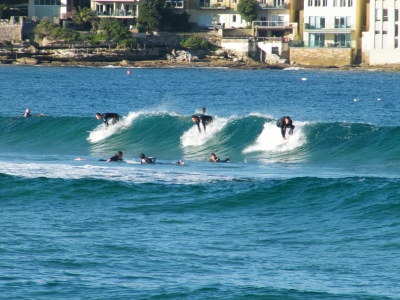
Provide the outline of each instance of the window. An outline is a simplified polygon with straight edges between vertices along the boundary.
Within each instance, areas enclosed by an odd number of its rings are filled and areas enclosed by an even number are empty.
[[[348,7],[353,7],[353,0],[348,0]]]
[[[379,35],[380,33],[379,29],[378,31],[377,29],[375,32],[375,35]]]
[[[339,46],[340,47],[350,47],[351,41],[351,35],[349,34],[335,34],[334,40],[335,44]]]
[[[375,12],[375,21],[381,21],[381,17],[382,13],[381,14],[381,9],[376,9]]]
[[[325,34],[309,34],[309,47],[323,47],[325,44]]]
[[[351,28],[351,17],[335,17],[335,28]]]
[[[317,7],[321,6],[321,0],[315,0],[315,7]]]
[[[61,5],[61,0],[35,0],[34,3],[34,5]]]
[[[346,0],[339,0],[340,2],[340,7],[345,7],[346,5]]]
[[[313,0],[308,0],[308,6],[311,7],[313,6]]]
[[[309,17],[309,28],[312,29],[318,29],[325,28],[325,17]]]
[[[395,39],[394,47],[396,48],[400,48],[398,46],[398,39]]]
[[[399,9],[395,9],[395,22],[399,21]]]
[[[232,22],[236,22],[236,15],[233,15],[232,20]],[[261,21],[262,21],[262,20],[261,19]]]
[[[266,19],[267,21],[266,16],[261,16],[260,19],[262,21],[266,21]]]
[[[388,21],[388,9],[383,9],[383,21]]]
[[[382,31],[382,34],[387,34],[387,31]]]
[[[323,6],[326,7],[328,2],[327,0],[323,0]]]
[[[395,37],[398,37],[399,27],[399,25],[397,24],[395,24]]]
[[[338,5],[337,1],[339,0],[333,0],[333,7],[337,7]]]

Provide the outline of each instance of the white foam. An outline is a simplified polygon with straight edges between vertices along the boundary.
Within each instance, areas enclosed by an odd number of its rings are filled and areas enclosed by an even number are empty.
[[[126,163],[122,164],[118,163],[96,162],[92,165],[84,162],[79,166],[79,162],[74,161],[71,164],[65,163],[56,164],[52,163],[22,163],[2,162],[0,165],[0,173],[15,176],[26,178],[38,178],[42,177],[56,179],[94,179],[115,181],[139,184],[144,183],[160,183],[183,184],[200,184],[210,182],[217,180],[228,181],[232,180],[232,176],[220,174],[212,174],[204,172],[191,170],[177,165],[176,167],[171,165],[166,168],[161,165],[143,165],[136,162],[133,164]]]
[[[119,122],[106,128],[105,128],[103,123],[99,125],[92,131],[90,133],[87,139],[89,141],[93,143],[95,143],[103,140],[118,132],[120,132],[128,128],[132,125],[133,120],[137,118],[141,113],[135,112],[130,112],[127,117],[122,117]]]
[[[254,144],[250,146],[243,150],[243,153],[246,153],[264,151],[280,152],[289,151],[301,146],[306,143],[306,139],[303,133],[302,128],[307,122],[296,122],[294,131],[294,135],[288,135],[288,129],[286,136],[287,140],[283,140],[281,134],[281,130],[276,126],[275,121],[271,123],[265,123],[263,130],[256,140]]]
[[[204,145],[207,141],[211,140],[216,133],[222,130],[229,120],[225,118],[214,118],[212,123],[206,126],[206,132],[203,131],[202,123],[200,125],[202,133],[199,133],[198,128],[196,124],[182,135],[180,139],[183,147]]]

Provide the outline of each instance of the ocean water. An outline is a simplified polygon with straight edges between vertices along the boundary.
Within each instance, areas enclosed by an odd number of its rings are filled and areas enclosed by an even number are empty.
[[[400,299],[400,74],[380,71],[306,70],[239,70],[202,68],[136,69],[111,68],[0,66],[0,298],[5,299]],[[191,118],[204,105],[215,120],[205,133],[199,133]],[[292,136],[284,142],[275,121],[283,115],[290,115],[296,127]],[[115,112],[121,114],[120,122],[106,130],[94,116],[96,112]],[[100,162],[120,150],[124,152],[124,162],[110,163]],[[152,165],[140,164],[139,153],[157,157],[157,163]],[[211,163],[207,161],[213,151],[221,158],[230,157],[230,163]],[[30,118],[21,117],[28,106],[34,116]],[[179,159],[185,160],[186,165],[175,165]]]

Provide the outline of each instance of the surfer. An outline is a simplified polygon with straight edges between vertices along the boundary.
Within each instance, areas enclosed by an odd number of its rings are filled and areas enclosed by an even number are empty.
[[[211,116],[205,115],[201,116],[193,115],[192,117],[192,121],[195,122],[198,127],[199,133],[201,133],[200,122],[201,122],[203,126],[204,132],[206,131],[206,125],[207,125],[213,122],[213,118]]]
[[[224,160],[219,159],[213,152],[210,156],[210,158],[209,162],[229,162],[230,160],[230,158],[228,157]]]
[[[289,128],[289,135],[292,135],[295,127],[290,117],[288,116],[283,116],[277,121],[276,125],[281,128],[281,133],[284,140],[286,140],[286,129]]]
[[[28,107],[25,111],[24,115],[22,116],[25,117],[30,117],[33,115],[30,114],[30,110]],[[39,117],[45,116],[42,114],[38,114]]]
[[[96,113],[96,117],[98,120],[103,119],[104,126],[107,128],[109,125],[113,125],[117,123],[119,120],[119,115],[116,113],[106,113],[102,114],[100,113]],[[108,119],[111,119],[111,124],[108,123]]]
[[[24,116],[25,117],[31,117],[30,110],[28,107],[25,111]]]
[[[100,159],[99,161],[113,162],[122,161],[123,161],[122,156],[123,158],[123,153],[122,151],[118,151],[115,155],[111,157],[106,160],[104,159]]]
[[[141,153],[143,154],[140,154],[140,159],[142,164],[144,164],[155,163],[156,159],[156,157],[145,157],[145,154]]]

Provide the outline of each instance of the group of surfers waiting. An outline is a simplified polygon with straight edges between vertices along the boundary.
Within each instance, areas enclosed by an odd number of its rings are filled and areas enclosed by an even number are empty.
[[[206,107],[201,107],[201,113],[192,115],[191,119],[197,126],[200,134],[201,132],[201,128],[200,123],[202,124],[203,130],[206,133],[206,127],[213,122],[212,116],[206,114]],[[281,130],[282,139],[286,140],[286,130],[289,129],[289,135],[292,135],[295,127],[292,120],[289,116],[283,116],[278,120],[276,124]],[[95,117],[99,120],[103,120],[104,125],[106,128],[119,122],[119,115],[116,113],[96,113]],[[143,153],[139,155],[142,164],[148,164],[155,163],[156,159],[155,157],[146,157]],[[103,161],[111,162],[118,161],[123,161],[122,157],[123,155],[122,151],[118,151],[115,155],[111,157],[106,160],[100,160]],[[210,156],[210,162],[230,162],[229,156],[224,160],[219,159],[213,152]],[[30,110],[31,109],[27,108],[24,113],[24,117],[31,117]],[[181,159],[175,164],[185,164]],[[43,114],[39,114],[38,116],[43,116]]]

